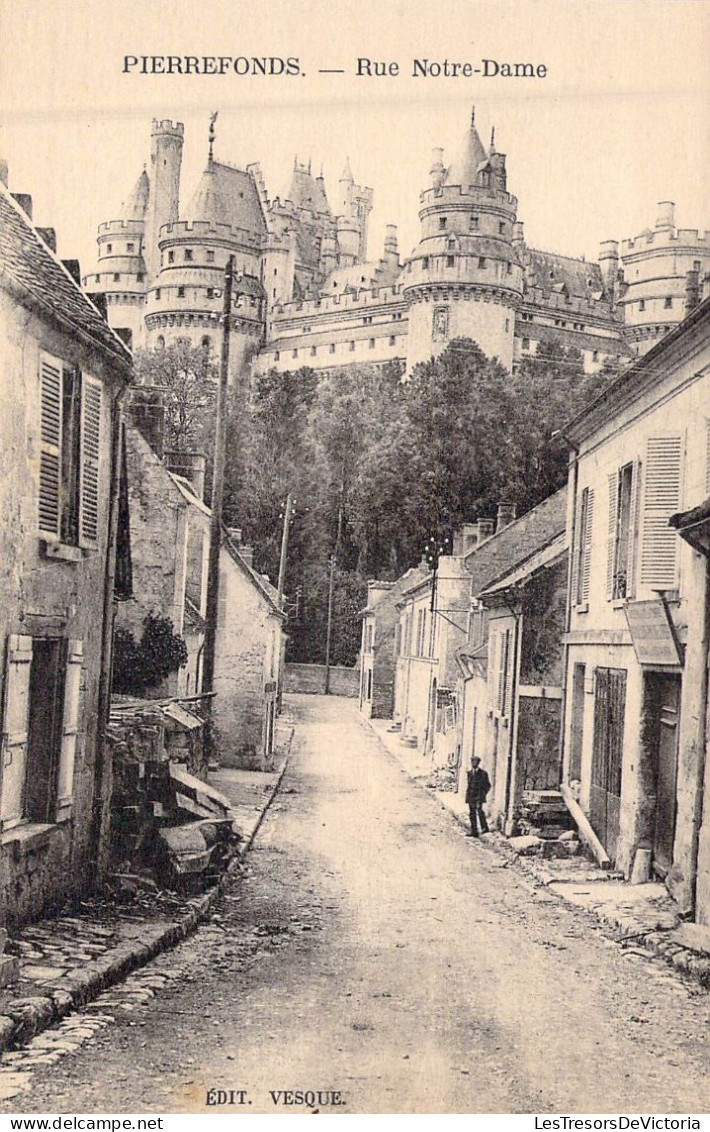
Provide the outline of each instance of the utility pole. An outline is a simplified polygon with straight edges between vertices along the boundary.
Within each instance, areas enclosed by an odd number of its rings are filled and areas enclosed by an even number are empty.
[[[219,382],[216,409],[216,421],[211,509],[210,539],[206,607],[206,624],[203,671],[203,691],[213,691],[219,591],[219,560],[221,544],[223,490],[225,455],[225,412],[228,384],[230,344],[232,294],[234,271],[234,258],[230,256],[225,270],[222,319],[222,338]]]
[[[288,493],[285,507],[284,516],[278,582],[278,606],[282,606],[284,590],[288,545],[290,524],[292,513],[292,498],[291,493]]]
[[[344,473],[343,471],[338,516],[338,522],[335,546],[330,561],[326,641],[325,672],[324,693],[329,695],[330,683],[330,663],[332,628],[332,621],[334,592],[335,572],[342,534],[343,514],[343,500],[345,487],[344,482]]]

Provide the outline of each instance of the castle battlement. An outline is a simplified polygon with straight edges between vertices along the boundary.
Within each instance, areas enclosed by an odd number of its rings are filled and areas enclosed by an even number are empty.
[[[522,300],[522,307],[529,306],[545,309],[552,309],[569,314],[587,314],[599,317],[610,318],[608,301],[592,296],[585,297],[579,296],[568,297],[556,292],[547,292],[538,287],[527,289]]]
[[[184,124],[181,122],[174,122],[169,119],[160,120],[152,119],[152,134],[170,134],[181,139],[184,139]]]
[[[210,237],[223,240],[231,239],[257,247],[261,247],[261,240],[246,228],[208,221],[173,221],[161,226],[159,237],[159,246],[161,250],[172,240],[190,238],[194,240],[199,238],[206,239]]]
[[[434,207],[443,205],[470,204],[473,200],[477,204],[488,203],[492,205],[501,204],[517,212],[518,199],[506,190],[492,187],[483,187],[474,184],[468,187],[460,186],[453,186],[431,187],[422,191],[420,195],[420,204]]]
[[[345,293],[327,296],[319,300],[308,300],[276,305],[273,309],[274,314],[283,317],[303,317],[321,315],[329,311],[338,312],[349,310],[367,309],[391,302],[404,302],[401,285],[394,285],[390,287],[378,287],[357,294]]]
[[[144,220],[135,219],[131,220],[116,220],[99,223],[98,234],[99,241],[112,235],[121,235],[125,234],[134,235],[142,235],[144,230],[145,224]]]
[[[638,252],[650,247],[661,248],[683,245],[693,247],[697,246],[706,249],[710,246],[710,232],[696,229],[675,229],[671,231],[665,230],[649,230],[634,238],[622,241],[621,246],[621,256],[634,251]]]

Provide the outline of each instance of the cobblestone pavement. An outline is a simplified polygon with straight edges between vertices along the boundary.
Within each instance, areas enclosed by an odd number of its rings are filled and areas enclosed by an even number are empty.
[[[572,908],[470,839],[429,794],[410,781],[360,720],[351,701],[298,696],[298,743],[279,795],[260,830],[243,876],[233,876],[209,923],[186,941],[0,1063],[3,1111],[30,1112],[261,1112],[300,1113],[303,1106],[284,1104],[284,1090],[320,1091],[320,1112],[337,1102],[340,1113],[623,1112],[707,1112],[708,995],[643,951],[621,949],[603,925],[583,909]]]

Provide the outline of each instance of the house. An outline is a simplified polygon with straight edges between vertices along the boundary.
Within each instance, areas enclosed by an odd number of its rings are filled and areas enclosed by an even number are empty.
[[[187,664],[167,677],[153,692],[163,696],[192,696],[202,693],[202,671],[205,627],[210,526],[210,512],[202,497],[204,485],[204,457],[187,454],[169,454],[162,460],[137,426],[130,424],[126,430],[128,496],[132,535],[133,597],[119,607],[117,628],[129,631],[137,641],[141,638],[144,620],[148,614],[170,619],[176,633],[184,638],[188,654]]]
[[[464,527],[463,538],[474,544],[466,547],[463,558],[471,583],[470,617],[466,642],[456,653],[459,673],[456,688],[458,711],[458,789],[465,792],[467,770],[474,755],[480,757],[493,783],[489,803],[492,818],[507,830],[511,829],[523,791],[556,789],[559,783],[559,737],[567,575],[566,524],[566,488],[517,519],[500,508],[495,534],[492,520],[481,519],[474,537],[474,527]]]
[[[127,434],[129,495],[133,531],[134,598],[121,608],[119,624],[139,636],[145,616],[150,613],[169,618],[187,646],[188,663],[161,683],[155,694],[191,697],[213,691],[211,716],[218,760],[223,764],[263,769],[271,756],[283,651],[282,638],[283,613],[275,588],[251,567],[252,549],[241,544],[241,530],[223,531],[219,563],[220,577],[213,688],[203,687],[203,672],[211,511],[203,501],[204,458],[187,453],[167,453],[162,460],[139,429],[130,427]]]
[[[285,616],[276,588],[271,585],[267,577],[256,572],[251,565],[251,548],[241,546],[241,532],[233,528],[223,540],[220,556],[219,608],[217,622],[212,717],[219,759],[223,765],[258,770],[268,769],[273,753],[274,735],[284,652],[283,644]]]
[[[362,637],[360,655],[359,709],[367,718],[391,719],[394,712],[395,676],[398,650],[399,612],[397,605],[403,591],[424,575],[425,571],[418,567],[408,571],[395,582],[373,581],[368,582],[367,604],[361,612],[362,622]]]
[[[54,252],[54,232],[32,227],[30,198],[13,199],[6,187],[6,167],[0,168],[0,337],[3,411],[0,417],[0,638],[3,651],[1,716],[0,823],[1,835],[0,902],[10,926],[21,924],[89,889],[101,875],[107,853],[111,767],[103,735],[108,718],[114,599],[126,595],[130,582],[121,499],[122,397],[131,378],[132,358],[122,339],[107,324]]]
[[[650,873],[662,877],[687,913],[694,909],[696,882],[700,893],[699,839],[702,833],[707,641],[705,626],[706,574],[702,535],[696,537],[695,509],[703,506],[710,490],[710,300],[705,299],[564,429],[571,448],[568,515],[572,560],[567,632],[564,725],[564,780],[579,783],[580,802],[608,855],[626,876],[642,879]],[[707,876],[703,879],[702,916],[708,917]],[[705,830],[703,868],[707,871],[707,834]]]

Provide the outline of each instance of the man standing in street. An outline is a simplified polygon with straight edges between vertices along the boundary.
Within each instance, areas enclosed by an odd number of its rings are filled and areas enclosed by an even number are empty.
[[[477,837],[481,834],[488,832],[488,826],[483,806],[491,786],[488,774],[480,765],[481,759],[474,755],[471,760],[471,768],[467,773],[467,787],[465,800],[469,807],[471,830],[470,836]]]

